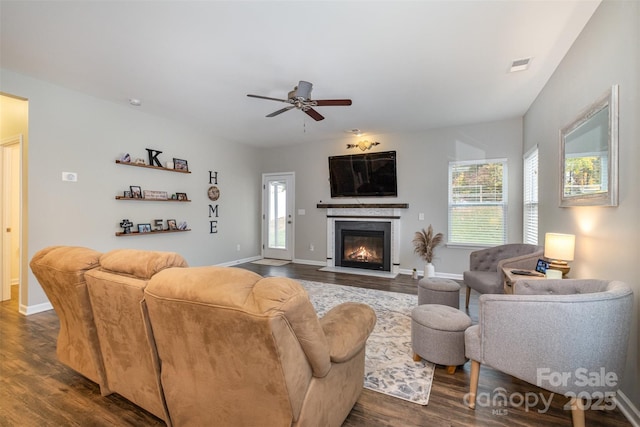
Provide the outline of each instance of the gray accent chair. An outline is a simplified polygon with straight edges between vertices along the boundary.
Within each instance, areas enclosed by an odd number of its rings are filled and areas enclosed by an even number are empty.
[[[617,281],[568,279],[564,280],[523,280],[515,282],[513,295],[481,295],[479,301],[479,324],[469,327],[465,332],[465,354],[471,361],[469,408],[475,408],[480,366],[484,364],[544,389],[570,397],[574,427],[584,426],[585,418],[583,396],[592,396],[591,403],[600,403],[606,407],[622,381],[632,317],[633,292],[627,284]],[[592,373],[600,375],[602,371],[613,377],[596,385],[591,381],[582,381]],[[558,380],[559,374],[564,374],[567,380]]]
[[[482,294],[504,294],[503,288],[504,275],[501,269],[507,267],[517,269],[521,269],[534,270],[537,264],[537,260],[543,257],[543,248],[539,246],[528,244],[512,243],[475,251],[470,254],[470,263],[469,270],[463,273],[463,279],[466,286],[466,291],[465,308],[469,307],[470,294],[472,289]]]

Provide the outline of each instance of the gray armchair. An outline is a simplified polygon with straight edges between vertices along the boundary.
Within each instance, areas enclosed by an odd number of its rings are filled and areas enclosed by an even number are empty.
[[[535,245],[514,243],[479,250],[475,251],[470,254],[470,264],[469,271],[463,272],[463,279],[467,288],[466,293],[465,308],[469,307],[470,294],[472,289],[482,294],[502,294],[504,277],[502,268],[507,267],[518,269],[526,269],[531,270],[535,269],[538,259],[543,258],[543,248]]]
[[[592,403],[599,401],[604,405],[608,403],[620,384],[625,365],[632,313],[633,293],[629,286],[619,281],[589,280],[529,280],[523,279],[515,283],[514,295],[481,295],[479,310],[479,324],[472,326],[465,331],[465,355],[472,361],[470,382],[469,407],[475,408],[480,366],[485,364],[520,379],[555,393],[563,394],[571,399],[573,426],[584,426],[584,404],[581,397],[592,396]],[[611,377],[606,381],[583,381],[590,374],[601,375],[603,369]]]

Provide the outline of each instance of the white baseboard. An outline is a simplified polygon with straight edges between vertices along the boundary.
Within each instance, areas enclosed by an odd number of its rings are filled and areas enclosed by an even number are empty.
[[[311,265],[323,267],[326,266],[326,262],[310,260],[299,259],[295,259],[291,262],[298,264]]]
[[[616,407],[620,410],[630,423],[635,427],[640,427],[640,411],[629,399],[623,392],[619,390],[616,394],[616,396],[614,399],[616,403]]]
[[[234,266],[240,264],[247,263],[258,260],[263,258],[260,256],[252,256],[254,257],[250,257],[242,259],[235,260],[223,263],[217,264],[215,265],[225,267]]]
[[[34,305],[26,306],[22,304],[19,305],[19,312],[24,315],[30,315],[39,313],[50,310],[54,310],[50,302],[43,303]]]
[[[462,280],[463,278],[462,274],[452,273],[450,273],[436,272],[436,278],[444,278],[454,280]],[[413,271],[413,270],[404,269],[400,269],[399,273],[402,274],[408,275],[412,275]],[[417,272],[420,279],[424,277],[424,271],[418,270]]]

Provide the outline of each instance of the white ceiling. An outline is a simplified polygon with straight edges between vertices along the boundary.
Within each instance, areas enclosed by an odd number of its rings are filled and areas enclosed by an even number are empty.
[[[0,63],[2,67],[124,105],[130,97],[142,99],[141,111],[183,121],[220,139],[260,146],[276,146],[345,137],[345,130],[359,128],[369,135],[403,131],[420,131],[438,127],[481,122],[523,116],[599,4],[601,0],[397,1],[8,1],[0,1]],[[296,109],[270,119],[264,116],[287,105],[278,102],[248,98],[249,93],[284,99],[300,79],[314,83],[313,99],[352,98],[352,107],[316,107],[327,119],[317,122]],[[530,68],[525,72],[508,73],[512,60],[533,57]]]

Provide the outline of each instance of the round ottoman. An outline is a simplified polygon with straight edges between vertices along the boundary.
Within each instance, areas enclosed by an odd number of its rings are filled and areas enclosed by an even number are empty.
[[[440,278],[423,278],[418,283],[418,305],[431,304],[437,304],[446,305],[458,309],[459,305],[460,292],[461,286],[453,280]]]
[[[447,366],[447,373],[454,374],[457,366],[464,364],[467,360],[465,356],[464,333],[466,329],[472,325],[470,317],[461,311],[446,305],[432,304],[416,306],[411,313],[412,320],[411,327],[412,346],[414,354],[414,360],[418,361],[422,358],[433,363]]]

